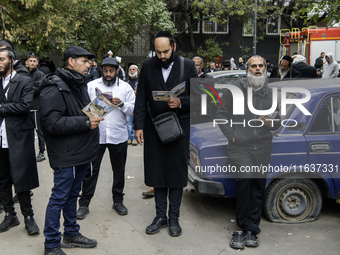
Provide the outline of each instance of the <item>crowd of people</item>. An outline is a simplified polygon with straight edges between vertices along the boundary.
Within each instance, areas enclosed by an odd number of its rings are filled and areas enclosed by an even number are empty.
[[[295,52],[292,56],[286,55],[282,56],[279,61],[278,66],[275,67],[270,60],[266,60],[267,71],[270,78],[274,78],[270,81],[276,81],[288,78],[290,79],[301,78],[336,78],[340,77],[339,64],[335,61],[333,52],[327,53],[321,52],[320,56],[316,59],[314,66],[308,65],[305,57]],[[245,70],[245,59],[242,57],[240,57],[235,65],[234,58],[226,60],[220,63],[220,68],[216,68],[216,62],[213,61],[209,62],[207,68],[202,67],[202,71],[206,73],[219,71],[226,70]]]
[[[2,84],[0,88],[0,157],[2,165],[0,172],[0,209],[5,211],[4,219],[0,225],[0,233],[20,224],[14,205],[12,185],[15,191],[28,235],[38,235],[40,230],[35,220],[31,201],[32,189],[39,187],[37,163],[45,160],[45,144],[50,165],[53,170],[53,187],[46,210],[43,232],[45,237],[44,250],[46,255],[64,255],[62,248],[91,248],[97,246],[97,241],[81,235],[77,219],[84,219],[89,212],[89,205],[94,195],[104,153],[108,148],[113,175],[112,193],[113,209],[120,215],[128,215],[128,210],[123,202],[125,181],[125,168],[128,146],[143,145],[145,184],[151,188],[142,195],[155,197],[155,218],[146,228],[146,234],[153,235],[167,227],[170,236],[174,237],[182,235],[182,229],[179,223],[180,207],[184,188],[188,181],[189,136],[190,132],[190,78],[210,78],[209,74],[220,70],[212,60],[205,71],[203,59],[197,55],[191,60],[179,56],[176,51],[176,41],[168,31],[159,31],[152,40],[156,56],[145,60],[140,71],[138,65],[130,64],[127,76],[121,66],[121,58],[108,51],[98,67],[94,54],[79,46],[70,46],[63,53],[64,67],[48,71],[36,55],[32,53],[27,58],[24,67],[16,58],[13,44],[7,40],[0,40],[0,73]],[[268,72],[273,79],[318,78],[336,78],[340,71],[332,53],[322,53],[313,66],[307,65],[304,57],[298,54],[283,56],[276,67],[257,54],[246,61],[241,56],[236,64],[231,60],[224,67],[237,70],[245,70],[246,75],[237,86],[246,94],[249,86],[255,91],[253,102],[257,109],[268,109],[272,104],[272,95],[268,83]],[[232,248],[256,247],[260,244],[257,236],[261,231],[259,227],[266,180],[256,176],[238,179],[236,185],[236,220],[242,231],[233,232],[230,243]],[[221,124],[220,129],[230,142],[228,149],[230,163],[236,167],[268,164],[271,156],[271,131],[278,127],[270,127],[267,117],[260,117],[264,124],[260,130],[236,129]],[[174,113],[185,135],[170,143],[163,143],[156,131],[153,121],[157,116],[170,111]],[[95,99],[101,94],[112,103],[114,110],[106,116],[87,116],[82,110]],[[153,100],[152,91],[170,91],[184,80],[185,88],[182,94],[164,101]],[[223,119],[232,118],[232,93],[224,93],[216,117]],[[34,129],[37,133],[39,150],[36,157],[34,144]],[[61,211],[64,219],[63,236],[60,230]],[[243,117],[251,118],[247,111]]]

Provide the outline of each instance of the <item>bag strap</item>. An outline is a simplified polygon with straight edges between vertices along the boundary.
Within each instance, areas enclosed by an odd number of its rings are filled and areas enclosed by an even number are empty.
[[[152,116],[150,108],[149,103],[147,103],[147,107],[150,117],[153,123],[154,120]]]
[[[179,58],[180,58],[180,82],[182,82],[184,75],[184,58],[180,56]],[[154,120],[152,116],[149,104],[147,104],[148,111],[152,121]],[[176,115],[177,113],[177,108],[176,110]]]
[[[184,58],[180,56],[180,81],[178,82],[182,82],[184,74]]]

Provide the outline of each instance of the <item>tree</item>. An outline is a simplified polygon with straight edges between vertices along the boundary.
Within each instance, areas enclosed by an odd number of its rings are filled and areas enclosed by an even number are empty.
[[[215,61],[216,63],[216,58],[223,55],[223,51],[221,49],[219,45],[213,38],[210,38],[205,41],[205,46],[206,50],[203,49],[201,45],[197,50],[197,54],[203,58],[205,63],[206,62]]]
[[[2,37],[13,41],[16,45],[16,50],[23,51],[30,50],[41,56],[52,50],[57,48],[64,50],[68,45],[73,44],[82,45],[92,52],[100,55],[109,49],[115,52],[120,49],[123,45],[128,45],[133,40],[133,36],[141,29],[145,27],[151,27],[151,29],[162,29],[173,30],[173,24],[170,18],[170,14],[167,10],[165,4],[160,0],[103,0],[99,1],[95,0],[8,0],[5,0],[0,4],[1,26]]]
[[[304,15],[305,19],[305,23],[312,23],[316,24],[322,21],[326,22],[328,26],[332,26],[333,24],[338,23],[340,22],[340,0],[334,0],[332,1],[318,1],[315,3],[310,4],[308,7],[304,7],[301,11],[301,14]]]
[[[200,22],[207,20],[221,24],[228,22],[228,17],[238,20],[241,25],[244,21],[254,16],[254,0],[188,0],[184,1],[176,0],[166,0],[168,7],[176,16],[176,31],[179,39],[188,36],[190,43],[190,51],[189,55],[195,55],[197,51],[193,29]],[[258,0],[257,11],[257,40],[263,40],[265,33],[265,25],[267,18],[273,18],[279,15],[282,17],[282,23],[284,27],[289,29],[293,27],[301,28],[307,25],[315,25],[321,21],[335,21],[339,22],[340,18],[340,0],[328,0],[324,1],[312,0]],[[245,54],[250,48],[243,48],[243,39],[241,33],[238,38],[241,51]],[[179,27],[178,24],[186,24]],[[323,11],[321,16],[319,10]],[[243,27],[237,27],[241,30]]]
[[[79,16],[85,16],[85,21],[78,31],[78,40],[86,42],[85,47],[93,51],[98,56],[102,56],[110,49],[114,54],[122,47],[131,44],[135,35],[141,30],[148,31],[151,35],[156,30],[164,30],[173,31],[174,27],[170,17],[170,12],[166,9],[166,5],[161,0],[147,0],[123,1],[107,0],[105,1],[91,1],[84,5],[79,11]]]
[[[37,54],[42,55],[46,55],[46,52],[54,48],[65,47],[67,41],[72,40],[72,36],[82,22],[82,20],[68,11],[74,9],[84,1],[68,0],[63,1],[53,0],[22,0],[18,1],[4,0],[0,5],[1,21],[2,19],[1,26],[2,37],[11,40],[16,46],[16,50],[23,51],[28,50],[33,51]]]

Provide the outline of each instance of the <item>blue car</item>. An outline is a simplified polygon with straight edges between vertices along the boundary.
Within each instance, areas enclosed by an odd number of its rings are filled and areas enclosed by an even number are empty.
[[[268,168],[266,194],[263,210],[266,217],[270,222],[291,223],[296,223],[312,221],[316,220],[321,211],[323,198],[329,198],[340,201],[340,79],[316,79],[312,80],[302,80],[271,83],[270,86],[278,89],[279,97],[284,87],[288,91],[292,88],[300,88],[308,90],[311,96],[309,100],[301,105],[312,115],[305,115],[301,109],[294,104],[288,104],[286,114],[280,116],[282,121],[279,129],[273,133],[273,140],[271,162]],[[189,182],[197,193],[208,194],[213,196],[228,197],[235,197],[236,191],[236,180],[233,176],[232,169],[229,164],[227,152],[228,140],[222,133],[217,124],[214,128],[213,122],[191,125],[189,173]],[[295,92],[289,92],[285,98],[300,99],[305,97],[305,93]]]

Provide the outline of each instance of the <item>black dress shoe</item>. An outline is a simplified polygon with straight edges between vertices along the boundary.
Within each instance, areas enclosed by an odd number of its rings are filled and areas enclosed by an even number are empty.
[[[176,220],[174,219],[169,219],[169,235],[173,237],[176,237],[181,235],[182,234],[182,230],[177,219]]]
[[[128,213],[128,209],[124,206],[122,202],[118,202],[120,203],[114,203],[113,207],[119,215],[127,215]]]
[[[11,228],[20,224],[20,223],[16,215],[12,215],[8,213],[7,212],[3,221],[0,225],[0,232],[5,232],[9,230]]]
[[[167,219],[156,217],[153,221],[146,229],[146,233],[149,234],[155,234],[161,231],[159,229],[167,227],[168,225]]]
[[[84,236],[80,233],[78,235],[71,237],[63,236],[63,241],[61,245],[64,248],[73,248],[77,247],[82,248],[91,248],[96,247],[97,243],[98,242],[94,239],[90,239]]]
[[[62,247],[57,247],[55,248],[45,248],[44,255],[66,255],[66,253],[60,248]]]
[[[89,212],[89,210],[88,206],[79,206],[79,209],[77,211],[77,219],[84,219]]]
[[[32,216],[29,216],[25,217],[25,227],[27,230],[28,235],[32,235],[39,234],[40,232],[39,228],[36,223],[33,217]]]

